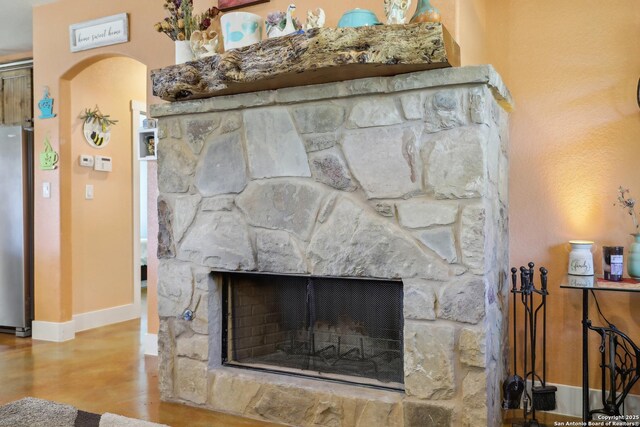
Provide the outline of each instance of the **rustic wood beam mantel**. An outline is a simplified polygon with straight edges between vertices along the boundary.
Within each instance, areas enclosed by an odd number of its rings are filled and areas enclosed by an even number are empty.
[[[264,40],[256,44],[199,60],[151,71],[154,95],[168,101],[177,101],[298,86],[347,80],[359,78],[391,75],[460,65],[459,47],[441,23],[420,23],[404,25],[387,25],[353,28],[323,28],[310,30],[305,33]]]

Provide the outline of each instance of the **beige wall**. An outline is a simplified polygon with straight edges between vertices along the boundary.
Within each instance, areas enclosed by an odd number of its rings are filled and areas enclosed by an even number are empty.
[[[152,31],[153,24],[164,16],[162,8],[153,0],[142,0],[134,2],[122,0],[104,2],[77,0],[62,0],[34,8],[34,92],[37,101],[44,86],[49,86],[51,95],[54,99],[54,111],[59,117],[45,120],[35,119],[35,135],[36,145],[49,135],[53,148],[60,152],[60,168],[55,171],[36,171],[35,184],[36,189],[35,206],[35,320],[58,322],[69,321],[74,311],[74,279],[85,273],[75,270],[77,262],[72,262],[74,252],[72,231],[78,218],[73,215],[73,197],[77,192],[72,186],[76,158],[73,150],[74,132],[67,124],[74,122],[78,114],[70,104],[72,80],[85,68],[102,59],[117,56],[130,57],[147,66],[149,70],[170,64],[173,60],[173,47],[171,41]],[[69,24],[126,12],[130,20],[130,42],[76,53],[69,52]],[[44,182],[51,182],[51,199],[43,199],[39,190]],[[86,297],[86,308],[102,306],[100,302],[90,301],[92,293]],[[148,89],[146,96],[138,96],[149,101],[153,99]],[[131,258],[126,255],[114,254],[111,256]],[[102,103],[91,100],[90,106]],[[132,188],[129,182],[124,189]],[[149,233],[154,233],[151,223]],[[96,300],[102,296],[96,294]]]
[[[600,246],[614,244],[629,247],[632,229],[631,218],[614,205],[618,185],[628,186],[636,198],[640,197],[640,114],[635,95],[640,69],[639,41],[640,37],[640,2],[619,2],[595,0],[522,1],[488,0],[488,43],[491,60],[504,78],[516,101],[516,109],[512,116],[510,151],[510,234],[511,266],[520,266],[531,260],[547,267],[550,273],[549,381],[574,385],[581,385],[581,292],[558,289],[567,269],[568,254],[565,243],[571,239],[591,239]],[[599,299],[606,316],[618,327],[629,332],[634,339],[640,338],[640,295],[601,293]],[[591,384],[597,384],[596,340],[592,338]],[[601,272],[601,251],[595,254],[596,270]],[[591,305],[592,318],[597,319],[596,309]]]
[[[72,162],[71,193],[72,255],[73,315],[133,303],[133,250],[132,161],[133,153],[131,141],[132,125],[130,100],[146,99],[146,67],[137,61],[124,57],[115,57],[100,61],[85,68],[70,81],[71,103],[71,158]],[[84,140],[82,122],[78,117],[83,111],[96,106],[119,122],[111,127],[111,138],[109,144],[101,149],[93,148]],[[81,154],[109,156],[113,159],[113,171],[108,173],[80,166],[78,159]],[[94,186],[94,200],[85,200],[85,187],[88,183]]]
[[[484,64],[489,63],[487,43],[487,0],[457,0],[456,11],[457,22],[454,26],[457,40],[464,40],[464,49],[461,49],[461,61],[462,65]]]

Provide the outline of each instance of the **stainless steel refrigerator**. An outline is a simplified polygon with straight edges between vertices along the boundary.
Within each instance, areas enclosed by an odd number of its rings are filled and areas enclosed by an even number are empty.
[[[14,333],[18,336],[30,336],[33,307],[32,297],[33,280],[33,149],[32,132],[18,126],[0,126],[0,332]]]

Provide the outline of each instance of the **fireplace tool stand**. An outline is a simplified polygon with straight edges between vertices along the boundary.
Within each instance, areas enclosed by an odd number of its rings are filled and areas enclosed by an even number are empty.
[[[524,309],[524,352],[523,359],[524,387],[522,403],[524,422],[512,424],[515,426],[530,427],[542,426],[536,418],[536,410],[545,411],[552,410],[556,408],[555,394],[557,389],[553,386],[546,385],[546,305],[548,293],[547,284],[547,277],[548,271],[543,267],[539,268],[541,285],[540,289],[535,287],[534,278],[534,262],[528,262],[528,268],[520,266],[520,289],[517,288],[517,269],[512,267],[512,287],[511,291],[514,295],[514,302],[516,295],[520,295],[520,299]],[[541,311],[542,320],[542,377],[537,369],[537,343],[539,334],[538,325],[538,317]],[[517,371],[517,366],[513,369]]]

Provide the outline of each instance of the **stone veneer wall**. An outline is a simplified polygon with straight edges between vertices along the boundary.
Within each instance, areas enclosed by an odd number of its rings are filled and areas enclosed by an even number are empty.
[[[458,426],[501,425],[501,382],[505,374],[508,248],[507,220],[508,124],[509,93],[491,66],[439,70],[153,106],[152,115],[160,119],[158,171],[160,236],[159,245],[160,384],[163,399],[299,426]],[[404,350],[405,394],[221,366],[221,283],[214,271],[252,271],[356,277],[401,278],[404,284]],[[180,319],[186,307],[196,311],[193,322]]]

